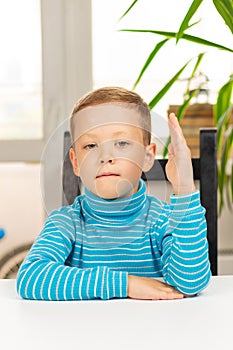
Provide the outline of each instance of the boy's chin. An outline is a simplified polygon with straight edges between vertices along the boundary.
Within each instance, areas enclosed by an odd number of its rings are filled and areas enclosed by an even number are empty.
[[[132,184],[127,180],[123,179],[122,179],[113,185],[114,184],[108,184],[96,185],[95,192],[96,195],[104,199],[111,199],[124,198],[128,197],[137,192],[138,188],[138,183],[136,186]]]

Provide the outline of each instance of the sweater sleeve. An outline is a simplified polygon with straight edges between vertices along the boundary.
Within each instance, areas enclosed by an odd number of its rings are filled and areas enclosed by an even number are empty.
[[[207,229],[205,215],[205,209],[201,206],[200,199],[200,191],[196,191],[188,195],[180,196],[171,195],[170,214],[169,212],[167,223],[164,223],[164,227],[163,238],[161,244],[163,271],[162,271],[165,281],[186,295],[193,295],[198,293],[206,287],[210,279],[211,274],[208,253]]]
[[[52,212],[46,221],[43,229],[19,269],[16,284],[18,293],[21,297],[26,299],[47,300],[62,300],[101,299],[108,299],[116,297],[121,298],[127,297],[127,272],[118,271],[114,271],[105,266],[101,266],[86,269],[68,266],[66,262],[72,251],[76,233],[75,227],[71,215],[67,212],[68,208],[64,207],[62,209]]]

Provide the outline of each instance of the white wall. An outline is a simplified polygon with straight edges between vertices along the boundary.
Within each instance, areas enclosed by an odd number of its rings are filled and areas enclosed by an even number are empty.
[[[31,243],[40,231],[43,225],[44,219],[44,215],[43,204],[41,195],[40,180],[40,165],[38,164],[10,163],[0,163],[0,227],[5,228],[6,234],[4,238],[0,240],[0,258],[7,252],[18,246],[18,245]]]

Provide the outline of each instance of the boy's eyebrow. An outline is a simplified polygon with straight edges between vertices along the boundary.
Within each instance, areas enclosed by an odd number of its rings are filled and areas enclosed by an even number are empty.
[[[112,134],[113,137],[118,137],[123,135],[123,136],[127,134],[127,132],[126,132],[122,130],[123,131],[117,131]],[[96,134],[91,132],[87,132],[89,133],[86,133],[80,136],[81,137],[82,137],[86,136],[91,138],[92,137],[96,137]]]

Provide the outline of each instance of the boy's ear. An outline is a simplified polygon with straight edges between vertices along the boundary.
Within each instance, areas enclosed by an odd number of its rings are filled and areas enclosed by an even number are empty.
[[[143,168],[143,172],[148,172],[152,167],[153,166],[156,153],[156,144],[152,143],[147,146],[146,147],[146,151],[144,163]]]
[[[74,174],[77,176],[79,176],[78,165],[77,159],[75,153],[74,149],[71,147],[69,152],[69,156],[73,167]]]

